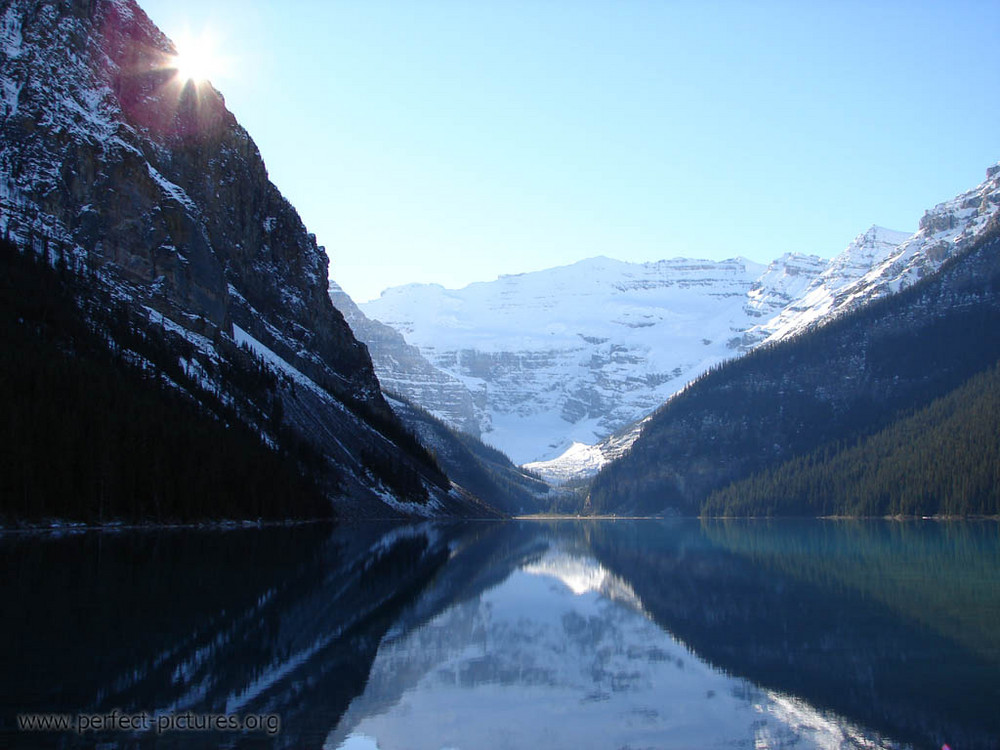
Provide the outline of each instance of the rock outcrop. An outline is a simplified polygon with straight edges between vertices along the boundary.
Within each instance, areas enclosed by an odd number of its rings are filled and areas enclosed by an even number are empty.
[[[357,338],[367,346],[384,393],[403,395],[455,429],[476,437],[481,434],[478,416],[482,411],[484,404],[476,404],[472,394],[464,383],[431,364],[416,347],[407,343],[401,334],[389,326],[368,318],[345,292],[335,282],[331,282],[329,293],[334,305],[343,315]]]
[[[189,394],[241,405],[243,417],[274,445],[285,427],[320,451],[329,494],[345,514],[370,515],[461,512],[469,507],[414,438],[402,427],[383,397],[365,346],[358,342],[328,296],[328,259],[290,204],[270,181],[258,148],[209,83],[180,80],[173,65],[174,47],[132,0],[12,0],[4,4],[0,24],[0,233],[87,276],[196,351],[185,367],[200,374],[201,384]],[[279,377],[281,386],[265,405],[237,395],[240,367],[234,352],[241,347]],[[273,426],[274,402],[281,402],[279,427]]]

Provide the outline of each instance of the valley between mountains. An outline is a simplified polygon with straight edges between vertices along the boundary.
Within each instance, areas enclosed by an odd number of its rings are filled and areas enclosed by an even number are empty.
[[[567,267],[507,277],[454,290],[427,284],[393,288],[346,314],[359,337],[368,344],[382,384],[416,401],[455,428],[478,435],[549,480],[563,482],[590,477],[632,445],[645,418],[705,372],[760,348],[795,338],[876,299],[890,296],[934,274],[948,259],[966,250],[990,229],[1000,203],[1000,175],[994,166],[982,184],[927,211],[913,235],[872,226],[829,260],[801,252],[787,252],[765,267],[742,258],[719,262],[678,258],[640,265],[596,257]],[[379,334],[379,323],[388,324],[397,335]],[[426,388],[431,372],[437,385]]]
[[[661,515],[998,515],[1000,492],[996,370],[1000,355],[1000,164],[987,168],[984,182],[927,210],[913,234],[873,226],[840,248],[775,245],[775,259],[765,266],[739,256],[720,262],[677,257],[637,265],[603,257],[452,289],[423,284],[386,289],[379,298],[357,305],[339,286],[326,254],[273,183],[252,138],[208,82],[178,81],[169,63],[176,49],[132,0],[37,4],[10,0],[0,20],[0,235],[3,239],[1,396],[8,421],[0,475],[0,517],[4,525],[174,523],[332,518],[493,517],[544,512]]]

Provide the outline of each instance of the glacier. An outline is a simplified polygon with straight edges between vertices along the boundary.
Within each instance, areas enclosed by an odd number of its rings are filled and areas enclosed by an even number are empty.
[[[638,422],[710,368],[757,347],[793,336],[869,301],[901,290],[930,274],[982,233],[1000,207],[1000,163],[989,168],[984,183],[927,211],[914,234],[872,225],[829,259],[807,252],[787,252],[766,265],[739,257],[721,261],[680,258],[635,264],[600,256],[557,268],[508,276],[451,290],[435,284],[413,284],[387,289],[378,298],[358,306],[365,319],[390,326],[448,379],[450,404],[460,399],[453,385],[459,381],[468,392],[460,419],[449,418],[448,409],[435,403],[433,389],[407,393],[406,374],[380,364],[379,341],[357,334],[371,348],[379,379],[391,378],[397,390],[458,428],[476,433],[516,461],[556,484],[591,475],[630,446],[642,425]]]

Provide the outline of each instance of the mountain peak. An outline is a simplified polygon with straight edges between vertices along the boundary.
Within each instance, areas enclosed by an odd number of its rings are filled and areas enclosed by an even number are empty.
[[[679,257],[635,264],[599,255],[565,266],[475,284],[431,298],[404,291],[361,306],[366,314],[396,328],[434,364],[468,386],[479,409],[484,437],[520,462],[544,460],[569,450],[567,462],[578,468],[597,459],[584,447],[641,417],[708,368],[766,341],[789,337],[869,299],[893,292],[923,274],[933,272],[957,243],[937,245],[927,241],[928,229],[916,235],[872,224],[829,261],[813,254],[789,251],[766,266],[738,256],[720,262]],[[1000,191],[991,181],[933,210],[954,238],[973,236],[997,207]],[[1000,170],[990,180],[1000,181]]]
[[[476,403],[485,440],[500,447],[518,463],[558,455],[573,442],[589,444],[652,410],[694,375],[732,355],[741,344],[737,332],[747,328],[746,298],[766,268],[742,257],[719,261],[678,258],[636,264],[600,256],[565,266],[516,275],[429,295],[427,286],[398,287],[361,307],[367,316],[394,327],[431,362],[468,387]],[[790,268],[785,285],[807,283],[809,278],[794,279]]]
[[[349,513],[433,514],[464,500],[453,494],[441,470],[403,428],[384,399],[368,355],[328,297],[328,259],[295,210],[270,181],[258,150],[212,86],[178,78],[172,58],[176,49],[132,0],[94,0],[39,4],[31,0],[7,0],[0,23],[0,236],[43,257],[57,258],[93,295],[110,294],[142,325],[151,325],[172,344],[148,363],[186,396],[225,422],[237,419],[274,447],[297,440],[317,453],[316,471],[329,498]],[[102,338],[126,353],[129,345],[109,332]]]

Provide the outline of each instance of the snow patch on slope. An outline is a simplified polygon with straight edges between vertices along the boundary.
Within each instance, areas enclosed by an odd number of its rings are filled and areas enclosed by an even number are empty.
[[[571,479],[596,475],[609,461],[598,445],[589,445],[574,441],[571,446],[563,453],[554,459],[538,462],[530,462],[524,465],[525,469],[536,473],[546,480],[555,484],[562,484]]]
[[[332,401],[330,395],[310,378],[290,364],[239,326],[233,324],[233,337],[238,346],[246,345],[267,364],[277,372],[286,375],[295,383],[311,390],[318,396],[327,401]]]
[[[534,472],[550,483],[557,486],[573,480],[586,479],[596,475],[604,466],[619,457],[633,445],[650,417],[646,416],[622,430],[592,445],[576,443],[564,453],[554,459],[526,464],[524,468]]]
[[[411,285],[386,290],[379,299],[361,305],[366,315],[392,326],[430,362],[468,387],[480,409],[480,424],[484,440],[504,450],[517,463],[553,459],[577,443],[590,445],[652,411],[693,377],[741,351],[741,336],[755,318],[747,303],[752,290],[759,305],[797,284],[807,283],[810,269],[820,270],[814,259],[788,254],[784,262],[801,270],[783,272],[740,258],[717,262],[682,258],[639,264],[594,257],[569,266],[513,276],[450,291],[438,285]]]

